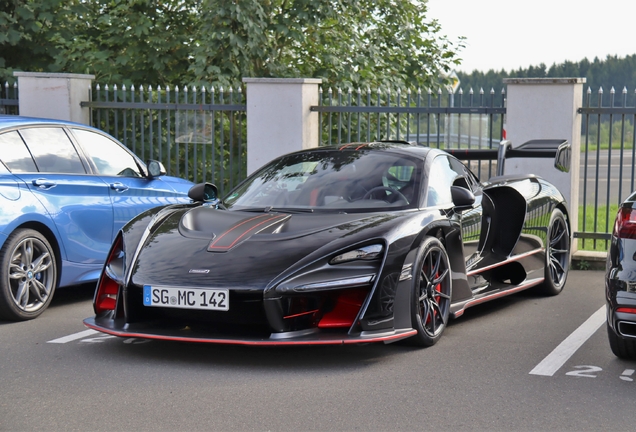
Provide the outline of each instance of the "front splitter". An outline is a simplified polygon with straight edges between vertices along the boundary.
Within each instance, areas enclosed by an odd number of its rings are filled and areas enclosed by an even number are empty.
[[[186,329],[160,329],[142,324],[118,324],[110,319],[101,319],[93,317],[84,320],[84,326],[108,334],[120,337],[186,342],[237,345],[267,346],[302,345],[337,345],[375,343],[390,343],[413,336],[418,332],[414,329],[401,329],[384,332],[380,334],[352,335],[319,332],[291,338],[251,337],[234,337],[215,334],[211,335]]]

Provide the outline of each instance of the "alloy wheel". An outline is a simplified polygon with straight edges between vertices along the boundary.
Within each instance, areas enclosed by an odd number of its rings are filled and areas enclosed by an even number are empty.
[[[569,262],[569,237],[567,225],[563,217],[555,217],[550,227],[549,234],[548,258],[547,262],[549,274],[551,279],[556,286],[561,286],[565,281],[567,274]]]
[[[7,283],[9,287],[10,294],[16,306],[22,311],[29,313],[35,312],[47,305],[55,284],[55,271],[50,250],[45,243],[35,237],[26,237],[15,246],[11,252]]]
[[[418,314],[421,320],[421,324],[423,329],[430,338],[434,338],[441,334],[448,321],[451,297],[450,294],[451,287],[450,274],[446,252],[439,246],[433,246],[427,252],[422,262],[419,281]]]

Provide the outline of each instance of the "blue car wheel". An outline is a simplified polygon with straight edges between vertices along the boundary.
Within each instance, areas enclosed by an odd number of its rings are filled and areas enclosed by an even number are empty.
[[[57,266],[54,252],[47,239],[35,230],[27,229],[19,229],[12,233],[8,238],[0,252],[0,319],[20,321],[36,318],[47,308],[53,296],[57,282]]]

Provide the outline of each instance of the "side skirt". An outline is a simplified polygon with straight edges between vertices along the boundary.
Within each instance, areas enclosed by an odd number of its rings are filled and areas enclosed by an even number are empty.
[[[523,283],[512,288],[489,293],[482,297],[455,304],[451,306],[451,315],[453,318],[457,318],[461,316],[467,308],[492,300],[516,293],[538,285],[544,282],[545,278],[537,278],[526,281]]]

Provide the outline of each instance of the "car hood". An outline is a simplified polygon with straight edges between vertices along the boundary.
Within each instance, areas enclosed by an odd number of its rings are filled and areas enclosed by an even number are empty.
[[[132,268],[132,282],[138,285],[196,286],[217,287],[248,290],[262,290],[280,275],[289,274],[330,254],[334,254],[364,240],[383,237],[398,218],[398,213],[332,214],[300,214],[230,211],[201,206],[190,209],[175,210],[155,226],[149,227],[150,233],[145,239]]]

